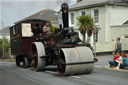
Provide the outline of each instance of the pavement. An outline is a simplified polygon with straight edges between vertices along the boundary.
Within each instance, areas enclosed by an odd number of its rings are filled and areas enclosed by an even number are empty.
[[[109,70],[117,71],[122,72],[128,72],[128,67],[127,67],[124,69],[119,69],[111,68],[109,67],[111,66],[107,65],[104,67]]]
[[[104,67],[105,68],[109,70],[123,72],[128,72],[128,67],[127,67],[124,69],[118,69],[110,68],[109,63],[108,62],[112,60],[113,60],[113,56],[111,55],[107,55],[109,56],[100,56],[96,58],[98,58],[98,62],[95,63],[95,65],[99,65]]]
[[[102,57],[98,57],[98,59],[99,59],[97,63],[95,63],[94,69],[92,73],[90,74],[75,75],[69,76],[60,76],[57,71],[57,67],[56,66],[52,66],[46,67],[46,70],[42,72],[36,72],[31,69],[33,68],[27,68],[27,69],[16,67],[15,62],[0,61],[0,85],[128,85],[128,73],[124,72],[116,71],[107,69],[104,67],[108,65],[108,61],[112,59],[112,56],[104,56]]]

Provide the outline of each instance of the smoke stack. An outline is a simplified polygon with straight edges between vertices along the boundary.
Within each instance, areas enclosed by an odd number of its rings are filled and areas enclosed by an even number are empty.
[[[63,3],[61,6],[62,15],[63,25],[64,28],[68,28],[69,27],[68,16],[69,8],[67,3]]]

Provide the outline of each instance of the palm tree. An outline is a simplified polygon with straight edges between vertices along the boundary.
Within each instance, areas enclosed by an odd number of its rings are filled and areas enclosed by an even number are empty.
[[[88,25],[87,34],[88,36],[87,43],[90,43],[90,37],[92,36],[93,26],[94,28],[94,23],[93,18],[89,15],[88,14],[87,18],[89,26]]]
[[[85,39],[86,41],[86,32],[88,36],[87,42],[88,40],[88,44],[89,43],[91,35],[92,35],[93,26],[94,26],[93,18],[89,15],[83,15],[85,16],[80,16],[77,18],[78,22],[79,30],[80,32],[83,36],[83,43],[86,43]]]

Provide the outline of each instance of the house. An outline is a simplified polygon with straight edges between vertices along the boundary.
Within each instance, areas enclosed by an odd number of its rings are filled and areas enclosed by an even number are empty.
[[[55,11],[50,9],[44,9],[46,10],[42,10],[36,13],[21,20],[16,22],[15,24],[16,24],[25,20],[32,19],[38,19],[42,20],[51,21],[52,24],[58,27],[58,15],[56,14],[59,14]]]
[[[77,31],[78,30],[77,21],[77,17],[81,15],[91,15],[94,19],[95,25],[97,26],[98,30],[98,42],[96,44],[96,51],[99,52],[110,52],[115,50],[114,45],[116,41],[116,38],[119,37],[121,38],[122,46],[123,50],[128,50],[128,0],[77,0],[77,3],[71,6],[70,7],[69,21],[69,25],[70,27],[74,27]],[[93,46],[93,36],[91,39],[91,43]]]
[[[0,38],[3,38],[1,37],[6,36],[10,41],[10,34],[9,29],[10,27],[9,26],[1,29],[0,30]]]

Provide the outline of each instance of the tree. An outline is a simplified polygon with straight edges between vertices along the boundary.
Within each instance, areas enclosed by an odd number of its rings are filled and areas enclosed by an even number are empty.
[[[55,33],[55,30],[57,30],[57,27],[53,25],[51,25],[53,24],[49,21],[48,20],[50,28],[51,32],[51,33]]]
[[[8,39],[4,36],[1,38],[0,39],[0,55],[1,59],[3,55],[3,50],[5,54],[7,54],[9,50],[10,46],[10,43]],[[3,48],[4,46],[4,50]]]
[[[78,22],[78,25],[80,33],[83,35],[83,43],[85,44],[87,42],[89,43],[90,41],[90,37],[91,37],[94,24],[93,19],[90,15],[83,15],[85,16],[80,16],[77,18]],[[86,32],[88,36],[88,38],[86,42],[86,40]]]

